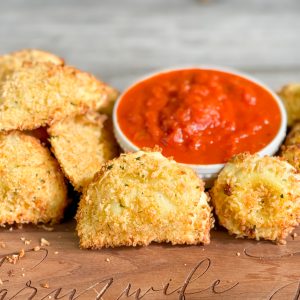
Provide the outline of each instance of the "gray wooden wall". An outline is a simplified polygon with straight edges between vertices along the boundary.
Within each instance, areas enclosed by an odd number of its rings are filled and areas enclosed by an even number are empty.
[[[71,64],[92,72],[106,81],[121,89],[143,74],[162,68],[183,65],[213,64],[234,67],[252,74],[277,89],[283,84],[292,81],[300,81],[300,0],[210,0],[204,1],[186,0],[37,0],[1,0],[0,5],[0,54],[22,48],[34,47],[49,50],[62,56]]]

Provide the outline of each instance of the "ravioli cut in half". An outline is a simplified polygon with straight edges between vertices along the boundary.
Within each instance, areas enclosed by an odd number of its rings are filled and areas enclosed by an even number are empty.
[[[101,168],[104,163],[118,155],[119,149],[114,137],[111,122],[107,117],[96,112],[90,112],[84,115],[80,115],[66,118],[51,125],[48,130],[52,150],[56,157],[63,171],[76,190],[80,191],[91,182],[94,176]]]
[[[85,191],[81,198],[77,215],[77,229],[80,240],[80,247],[85,248],[91,248],[95,249],[105,247],[148,245],[152,242],[169,242],[173,244],[208,244],[210,240],[210,232],[213,222],[208,196],[204,191],[204,184],[194,171],[162,156],[160,152],[147,150],[134,153],[123,154],[119,157],[106,163]]]

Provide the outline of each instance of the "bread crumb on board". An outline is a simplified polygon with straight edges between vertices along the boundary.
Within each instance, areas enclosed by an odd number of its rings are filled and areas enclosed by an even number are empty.
[[[50,242],[44,238],[41,238],[40,243],[40,244],[42,247],[49,246],[50,246]]]
[[[50,286],[49,283],[45,282],[43,283],[41,283],[40,286],[47,289],[51,287]]]
[[[40,246],[35,246],[33,249],[33,251],[39,251],[40,250]]]

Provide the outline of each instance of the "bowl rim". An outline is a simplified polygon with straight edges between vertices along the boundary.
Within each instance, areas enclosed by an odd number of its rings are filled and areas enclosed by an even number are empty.
[[[281,144],[284,139],[287,127],[287,114],[283,103],[279,96],[270,88],[265,83],[258,79],[253,76],[230,67],[223,67],[223,66],[200,64],[201,65],[181,66],[177,67],[167,68],[161,70],[150,72],[140,77],[127,87],[119,96],[114,105],[112,117],[113,121],[114,130],[129,146],[132,150],[130,151],[138,151],[142,149],[135,145],[122,131],[118,121],[117,115],[117,111],[120,103],[125,94],[130,90],[140,83],[158,75],[167,73],[175,71],[188,70],[194,69],[205,70],[218,71],[233,75],[236,75],[248,80],[251,81],[265,90],[272,96],[274,100],[277,104],[279,108],[281,117],[281,122],[280,127],[277,133],[274,137],[271,142],[257,152],[261,156],[270,155],[268,154],[277,143]],[[182,165],[191,167],[200,171],[204,173],[204,174],[218,171],[224,167],[225,163],[213,164],[190,164],[178,162]]]

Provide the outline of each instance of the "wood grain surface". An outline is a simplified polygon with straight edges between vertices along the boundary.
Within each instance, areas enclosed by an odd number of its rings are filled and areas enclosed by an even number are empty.
[[[233,67],[251,74],[276,89],[291,81],[300,81],[300,0],[294,0],[209,0],[205,1],[189,0],[63,0],[42,1],[38,0],[11,0],[0,2],[0,54],[23,48],[39,48],[51,51],[65,58],[68,63],[93,73],[121,90],[133,81],[147,73],[160,69],[183,65],[219,65]],[[85,251],[79,249],[73,221],[69,221],[58,226],[51,232],[29,226],[11,231],[0,229],[0,241],[5,242],[6,248],[0,248],[0,300],[17,299],[204,299],[300,299],[300,289],[300,238],[290,238],[286,246],[277,246],[271,243],[235,239],[220,230],[212,232],[212,244],[204,247],[176,247],[154,244],[145,248],[126,248]],[[15,265],[8,262],[5,256],[18,252],[24,248],[27,252]],[[50,242],[50,246],[44,247],[39,251],[31,251],[44,237]],[[22,236],[31,241],[29,245],[23,244]]]
[[[78,241],[74,231],[74,222],[69,222],[58,226],[51,232],[29,226],[11,231],[4,229],[0,230],[1,240],[5,242],[6,247],[0,249],[0,274],[3,284],[0,285],[0,299],[112,299],[295,299],[299,299],[300,273],[299,269],[300,261],[300,237],[289,238],[287,245],[278,246],[269,242],[260,242],[245,240],[238,240],[219,230],[212,232],[212,243],[207,246],[173,246],[166,244],[153,244],[147,247],[104,249],[99,251],[83,250],[78,249]],[[8,262],[5,256],[19,253],[21,249],[26,250],[25,255],[15,264]],[[45,238],[51,246],[44,246],[38,251],[33,251],[34,247],[40,245],[41,238]],[[30,245],[25,245],[23,239],[30,241]]]

